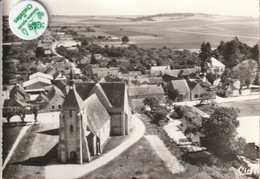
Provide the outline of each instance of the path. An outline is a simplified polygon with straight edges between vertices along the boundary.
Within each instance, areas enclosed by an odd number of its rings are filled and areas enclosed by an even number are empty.
[[[48,178],[56,178],[54,179],[62,178],[77,178],[81,177],[98,168],[106,164],[117,157],[118,156],[131,146],[142,138],[145,132],[145,127],[144,125],[139,118],[138,119],[136,115],[133,115],[133,123],[135,127],[129,139],[128,139],[121,144],[120,145],[109,152],[90,162],[85,164],[77,164],[71,165],[73,164],[59,165],[51,165],[46,167],[45,170],[45,177]]]
[[[145,137],[149,142],[150,144],[157,154],[165,164],[171,172],[171,173],[175,174],[178,173],[185,172],[185,168],[180,164],[176,157],[171,154],[171,153],[166,147],[163,142],[163,141],[160,140],[158,136],[154,135],[146,135]]]

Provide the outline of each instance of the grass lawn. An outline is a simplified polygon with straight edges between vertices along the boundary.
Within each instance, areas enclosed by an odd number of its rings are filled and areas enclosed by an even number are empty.
[[[165,179],[169,178],[169,179],[174,177],[161,160],[153,150],[148,142],[144,137],[141,140],[131,147],[121,155],[114,160],[110,162],[105,166],[98,169],[81,178],[119,178],[117,179],[126,178],[138,177],[143,178],[161,178]]]
[[[3,161],[4,161],[12,147],[15,141],[19,134],[19,133],[24,126],[19,125],[15,126],[8,126],[4,124],[3,125],[3,149],[2,147],[3,151]]]
[[[240,117],[247,116],[260,116],[260,100],[249,100],[247,101],[242,101],[234,102],[222,103],[218,104],[219,106],[226,107],[234,107],[239,109],[240,111],[239,115]]]

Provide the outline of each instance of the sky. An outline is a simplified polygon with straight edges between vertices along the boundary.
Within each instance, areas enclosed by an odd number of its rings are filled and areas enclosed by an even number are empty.
[[[150,15],[162,13],[176,13],[180,12],[185,13],[185,12],[198,13],[217,14],[221,15],[242,16],[246,16],[259,17],[259,0],[37,0],[45,6],[50,15],[56,15]],[[11,9],[19,0],[3,0],[3,14],[8,15]]]

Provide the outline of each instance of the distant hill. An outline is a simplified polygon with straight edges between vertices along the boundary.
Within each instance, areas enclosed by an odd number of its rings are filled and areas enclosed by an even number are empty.
[[[163,13],[163,14],[147,15],[141,16],[134,18],[130,19],[133,21],[157,21],[154,19],[159,18],[168,17],[168,18],[172,17],[173,18],[181,18],[198,16],[202,17],[200,16],[206,17],[217,16],[221,16],[225,17],[226,15],[209,14],[199,13]],[[250,17],[245,17],[248,18],[252,18]]]

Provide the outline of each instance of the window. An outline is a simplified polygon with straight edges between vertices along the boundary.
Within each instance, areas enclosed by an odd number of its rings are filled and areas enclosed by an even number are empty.
[[[70,110],[70,117],[72,117],[72,110]]]
[[[58,105],[59,109],[61,109],[61,105]]]
[[[70,130],[71,134],[73,131],[73,127],[74,126],[70,125]]]
[[[55,109],[55,107],[56,106],[52,105],[52,109]]]
[[[203,94],[200,94],[200,97],[203,97]]]
[[[198,98],[198,94],[196,94],[195,93],[194,98]]]

